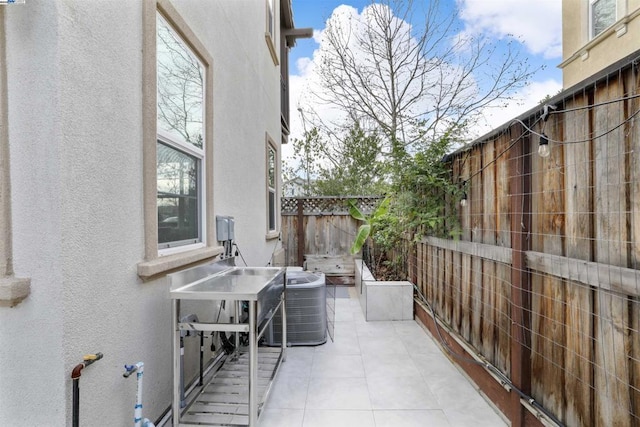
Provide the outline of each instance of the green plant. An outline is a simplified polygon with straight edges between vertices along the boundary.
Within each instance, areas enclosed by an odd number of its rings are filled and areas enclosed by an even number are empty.
[[[451,132],[443,137],[430,143],[426,149],[407,159],[391,188],[391,193],[371,215],[364,215],[352,202],[350,212],[351,216],[363,222],[359,229],[351,249],[352,254],[359,252],[366,243],[369,249],[367,262],[373,274],[380,279],[383,274],[389,280],[402,279],[405,274],[412,243],[427,235],[446,237],[457,237],[460,232],[457,202],[464,190],[452,180],[450,164],[442,160],[455,141],[455,133]]]
[[[374,211],[370,215],[366,215],[360,211],[360,210],[356,205],[354,200],[349,200],[350,208],[350,215],[357,220],[364,222],[359,228],[354,241],[350,250],[351,254],[355,254],[360,251],[369,237],[375,229],[380,221],[387,213],[391,199],[387,196]]]

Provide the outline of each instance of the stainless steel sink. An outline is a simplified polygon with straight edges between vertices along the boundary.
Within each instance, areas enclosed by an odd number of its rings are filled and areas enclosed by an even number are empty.
[[[260,268],[252,267],[234,267],[224,271],[219,274],[229,276],[242,276],[247,275],[252,276],[271,277],[276,275],[280,272],[281,268],[265,267]]]
[[[172,299],[225,300],[250,301],[257,301],[257,320],[259,325],[273,314],[280,301],[280,297],[285,288],[284,277],[285,269],[276,267],[239,267],[233,266],[211,274],[204,272],[200,277],[192,274],[188,276],[188,281],[181,279],[181,272],[170,276],[172,284],[170,294]]]
[[[229,420],[231,415],[242,412],[248,415],[249,425],[256,426],[259,407],[263,398],[259,394],[259,389],[268,390],[280,364],[285,359],[286,345],[286,321],[282,325],[282,346],[280,352],[264,358],[269,364],[269,370],[259,371],[258,341],[272,320],[275,312],[279,307],[281,317],[286,320],[284,295],[286,269],[270,267],[236,267],[233,260],[203,265],[169,275],[169,293],[172,300],[173,378],[174,390],[173,397],[174,425],[186,425],[180,421],[186,421],[188,425],[197,424],[217,425],[223,420]],[[225,386],[227,377],[218,383],[212,382],[201,390],[201,395],[207,399],[196,400],[186,408],[184,414],[181,408],[181,375],[177,367],[184,348],[181,344],[181,331],[186,329],[200,331],[224,331],[240,333],[248,333],[249,343],[248,349],[235,349],[238,353],[238,363],[234,363],[236,359],[231,360],[234,378],[242,385],[234,389],[228,405],[210,405],[209,386],[215,389]],[[198,300],[235,301],[236,303],[229,305],[235,314],[235,321],[224,321],[220,323],[181,322],[181,300]],[[207,406],[206,414],[193,408]],[[247,319],[243,319],[240,310],[247,311]],[[258,381],[269,379],[266,387]]]

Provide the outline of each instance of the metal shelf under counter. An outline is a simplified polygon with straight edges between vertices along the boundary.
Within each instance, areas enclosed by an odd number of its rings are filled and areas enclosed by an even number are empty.
[[[284,268],[267,267],[253,268],[230,267],[212,274],[205,270],[204,274],[185,274],[177,273],[170,275],[170,296],[172,300],[173,365],[174,369],[173,427],[204,425],[220,425],[257,426],[258,417],[279,366],[285,359],[286,345],[276,348],[258,348],[258,342],[278,310],[283,317],[285,312],[285,292],[286,280]],[[180,363],[180,332],[185,331],[216,331],[248,333],[249,347],[238,349],[226,359],[223,365],[199,391],[196,397],[189,402],[185,408],[181,408]],[[235,323],[180,322],[180,304],[182,300],[214,300],[233,301],[235,307],[244,302],[248,305],[248,320],[243,323],[237,323],[239,316],[235,316]],[[282,324],[282,333],[286,335],[286,324]]]

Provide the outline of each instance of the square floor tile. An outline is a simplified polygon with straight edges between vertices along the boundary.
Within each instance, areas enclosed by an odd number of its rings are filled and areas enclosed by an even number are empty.
[[[300,409],[274,409],[266,408],[261,414],[258,420],[258,427],[302,427],[303,425],[304,411]]]
[[[470,407],[464,410],[449,410],[445,409],[444,411],[452,427],[465,427],[469,426],[480,427],[507,427],[508,425],[499,414],[498,414],[485,401],[484,405],[477,407]]]
[[[429,382],[437,380],[460,376],[464,378],[460,372],[447,357],[440,353],[419,353],[409,352],[412,359],[415,362],[416,366],[425,379]]]
[[[375,410],[374,415],[376,427],[452,427],[444,412],[440,410],[403,410],[381,411]],[[469,424],[474,426],[476,424]]]
[[[388,337],[363,336],[359,338],[361,354],[395,354],[410,355],[402,341],[396,337]]]
[[[349,355],[360,355],[361,353],[358,336],[354,334],[343,334],[337,331],[333,341],[329,339],[325,344],[315,347],[316,354],[321,353],[325,353]]]
[[[319,377],[317,378],[311,378],[306,405],[306,409],[361,410],[372,410],[367,385],[365,378],[331,378]]]
[[[353,378],[357,377],[361,378],[365,376],[364,367],[361,356],[359,355],[322,353],[318,352],[314,356],[311,374],[312,377],[334,378]]]
[[[439,403],[436,398],[430,390],[424,379],[420,376],[398,377],[383,377],[375,376],[367,378],[367,383],[372,406],[374,410],[383,409],[396,410],[436,409],[440,408]]]
[[[357,333],[359,337],[369,337],[396,336],[396,332],[393,321],[356,321],[355,324]]]
[[[305,408],[309,385],[310,377],[306,376],[280,376],[278,375],[273,384],[266,403],[266,407],[272,409],[303,409]]]
[[[376,427],[372,411],[345,410],[306,410],[304,416],[303,427]]]
[[[472,408],[477,408],[488,407],[488,403],[484,399],[480,392],[474,388],[467,378],[460,374],[457,376],[452,375],[446,378],[442,378],[428,382],[429,387],[440,403],[442,409],[451,411],[460,410],[466,411]]]
[[[314,353],[313,348],[303,347],[292,347],[287,349],[286,355],[286,359],[280,366],[278,372],[278,376],[293,376],[300,377],[298,376],[308,377],[310,376]],[[306,351],[299,351],[302,349]]]
[[[442,350],[432,339],[422,332],[416,332],[412,333],[405,333],[398,336],[407,350],[412,354],[420,354],[425,353],[442,355]]]
[[[349,309],[337,309],[335,313],[335,319],[333,319],[337,322],[342,321],[353,321],[355,320],[354,313]]]
[[[409,355],[395,354],[364,354],[362,357],[367,378],[380,377],[386,378],[411,376],[420,377],[420,373],[414,362]]]

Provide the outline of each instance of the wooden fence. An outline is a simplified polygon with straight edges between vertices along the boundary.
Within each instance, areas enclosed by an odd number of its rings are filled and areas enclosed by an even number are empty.
[[[349,201],[353,200],[362,212],[369,213],[379,204],[381,198],[357,196],[355,197],[295,197],[282,199],[282,234],[286,265],[295,266],[303,266],[306,262],[307,268],[311,270],[318,269],[329,275],[346,276],[353,276],[354,266],[352,257],[349,252],[359,225],[358,221],[352,218],[349,213]]]
[[[463,232],[458,241],[426,237],[414,246],[408,276],[417,284],[447,331],[446,338],[460,350],[469,348],[501,373],[490,378],[508,377],[510,384],[488,385],[476,367],[462,363],[515,426],[557,422],[570,426],[640,426],[640,80],[637,63],[627,62],[611,73],[606,73],[549,101],[556,109],[545,115],[543,107],[519,118],[449,158],[455,181],[466,188],[467,204],[457,214]],[[544,159],[537,154],[541,134],[548,138],[551,155]],[[417,314],[435,328],[426,305],[416,304]]]

